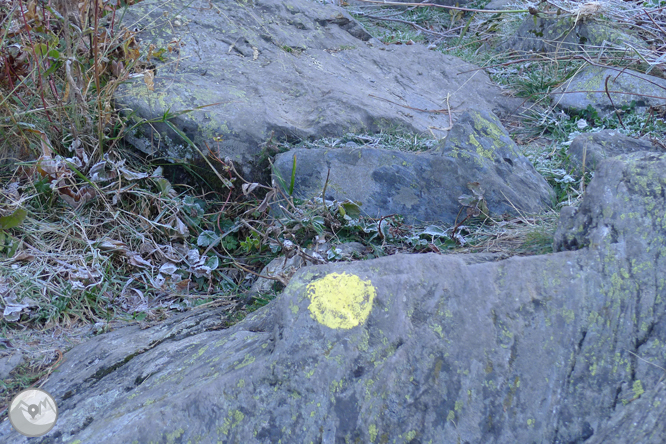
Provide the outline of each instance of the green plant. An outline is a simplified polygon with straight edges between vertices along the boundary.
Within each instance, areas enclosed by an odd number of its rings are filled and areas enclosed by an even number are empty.
[[[7,231],[18,226],[23,222],[27,215],[27,211],[22,208],[17,208],[12,214],[0,217],[0,253],[4,253],[8,257],[13,257],[18,248],[20,242]]]

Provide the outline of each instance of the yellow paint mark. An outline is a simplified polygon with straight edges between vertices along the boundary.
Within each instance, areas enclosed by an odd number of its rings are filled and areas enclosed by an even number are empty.
[[[376,292],[370,281],[363,281],[357,276],[344,273],[332,273],[307,285],[307,295],[311,302],[309,308],[312,317],[320,323],[334,329],[350,329],[364,323],[371,310]]]

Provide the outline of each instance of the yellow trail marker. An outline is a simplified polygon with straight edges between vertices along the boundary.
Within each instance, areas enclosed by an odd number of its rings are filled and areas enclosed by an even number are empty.
[[[307,285],[307,295],[311,302],[309,308],[312,317],[320,323],[334,329],[350,329],[364,323],[371,310],[376,291],[370,281],[363,281],[357,276],[344,273],[331,273]]]

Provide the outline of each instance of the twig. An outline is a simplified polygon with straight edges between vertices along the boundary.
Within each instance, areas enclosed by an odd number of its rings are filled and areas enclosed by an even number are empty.
[[[448,104],[448,93],[447,96],[447,109],[431,110],[427,110],[400,104],[391,100],[370,94],[368,96],[375,98],[386,101],[393,104],[409,109],[422,112],[441,114],[449,114],[452,112],[461,112],[465,110],[461,110],[451,111],[450,107]]]
[[[610,75],[605,78],[605,90],[606,94],[609,99],[618,118],[619,122],[623,128],[623,129],[627,130],[624,124],[623,123],[621,116],[614,103],[610,94],[608,87],[608,83],[611,76]]]
[[[454,10],[470,12],[476,12],[497,14],[510,13],[519,13],[532,12],[528,9],[514,10],[483,10],[450,6],[441,5],[432,3],[408,3],[396,2],[381,0],[357,0],[366,3],[379,4],[389,6],[402,6],[425,7],[431,7]],[[549,13],[545,14],[555,14],[555,12]]]
[[[359,15],[370,19],[384,21],[389,21],[403,23],[411,26],[423,32],[431,34],[438,36],[443,37],[447,36],[447,34],[434,31],[430,30],[419,25],[413,22],[407,20],[391,18],[388,18],[366,14],[362,12]]]

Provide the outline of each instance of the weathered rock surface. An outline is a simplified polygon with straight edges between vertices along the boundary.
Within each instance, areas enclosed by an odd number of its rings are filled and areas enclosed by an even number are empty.
[[[476,255],[397,255],[374,260],[307,267],[296,273],[281,297],[228,330],[224,330],[219,310],[194,311],[152,328],[129,327],[99,336],[70,351],[44,388],[56,397],[60,414],[53,432],[38,440],[14,434],[6,420],[0,427],[0,441],[52,443],[89,442],[109,443],[188,442],[260,443],[295,442],[572,443],[663,443],[666,412],[664,373],[666,358],[666,212],[666,155],[634,153],[602,162],[578,211],[564,210],[555,246],[558,250],[579,249],[540,256],[516,257],[495,262],[479,262]]]
[[[571,160],[579,174],[583,172],[583,164],[585,171],[593,172],[602,161],[607,158],[629,153],[640,151],[657,151],[649,141],[626,136],[616,130],[603,130],[598,132],[581,134],[573,140],[568,150]]]
[[[516,32],[514,36],[501,46],[503,49],[530,52],[544,52],[548,53],[577,52],[585,50],[595,50],[601,48],[625,48],[626,44],[630,44],[635,47],[645,46],[641,40],[627,33],[608,23],[602,23],[591,20],[585,20],[572,16],[549,18],[551,17],[540,17],[534,20],[534,16],[529,15],[524,21]]]
[[[342,135],[347,132],[370,132],[398,126],[414,131],[445,136],[449,121],[443,112],[447,107],[447,94],[453,110],[471,106],[500,114],[514,112],[522,102],[503,96],[499,88],[491,83],[486,74],[457,58],[428,50],[421,45],[387,46],[375,40],[344,9],[310,0],[201,1],[177,0],[170,2],[147,0],[131,6],[122,23],[133,28],[136,21],[143,30],[139,35],[145,51],[150,44],[156,45],[150,62],[156,65],[153,91],[148,90],[144,79],[133,80],[119,89],[115,97],[120,106],[134,111],[137,117],[160,120],[168,112],[176,116],[170,121],[206,154],[209,149],[222,159],[228,157],[240,166],[239,171],[247,177],[255,179],[264,172],[259,145],[271,137],[295,140]],[[151,127],[147,124],[127,139],[141,150],[184,161],[201,161],[201,154],[162,122],[154,122]],[[185,114],[178,112],[211,105]]]
[[[638,108],[666,105],[666,80],[626,69],[610,68],[604,68],[590,65],[584,68],[574,76],[554,91],[553,100],[559,107],[573,111],[581,111],[590,106],[601,112],[608,112],[614,109],[613,104],[618,108],[630,105],[633,100]],[[612,98],[613,105],[605,92],[606,77],[610,77],[608,84],[608,89]]]
[[[361,204],[361,212],[373,218],[397,213],[403,215],[408,223],[438,221],[452,224],[459,216],[461,205],[457,198],[464,194],[469,194],[468,182],[479,182],[484,191],[489,210],[494,214],[513,213],[517,210],[528,213],[536,213],[549,206],[552,200],[552,190],[525,157],[518,153],[518,149],[496,116],[489,112],[467,111],[459,118],[440,147],[430,153],[409,153],[368,148],[296,149],[277,155],[274,164],[274,172],[281,177],[285,185],[289,185],[293,166],[293,155],[297,158],[294,196],[303,199],[321,196],[327,176],[326,199],[339,201],[350,200]]]
[[[0,358],[0,379],[6,379],[12,371],[22,363],[23,359],[23,355],[20,351],[16,351]]]

